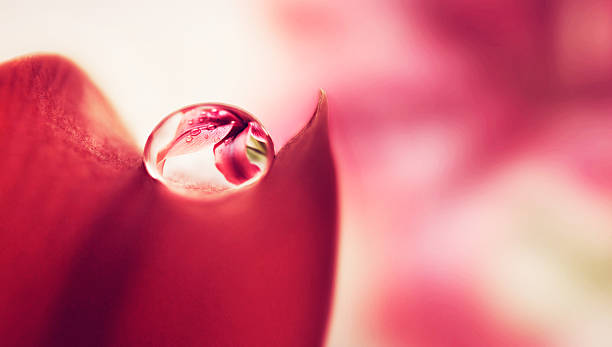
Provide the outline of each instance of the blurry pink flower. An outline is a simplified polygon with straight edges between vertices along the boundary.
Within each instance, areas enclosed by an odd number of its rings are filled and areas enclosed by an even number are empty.
[[[315,83],[326,77],[334,110],[332,139],[337,153],[343,205],[343,233],[338,297],[331,346],[477,346],[608,345],[610,334],[604,328],[612,319],[605,309],[612,299],[594,301],[601,310],[592,309],[589,290],[565,295],[550,279],[539,276],[537,260],[562,253],[551,245],[568,236],[576,245],[585,239],[606,248],[612,244],[591,230],[600,223],[596,210],[608,215],[612,178],[612,2],[608,0],[566,1],[392,0],[352,2],[298,1],[275,1],[280,34],[288,36],[285,43],[296,53],[297,66],[316,66],[305,76]],[[562,258],[542,272],[575,275],[570,265],[576,260]],[[536,246],[520,237],[547,234],[544,243]],[[566,287],[594,285],[571,278]],[[581,276],[589,279],[589,271],[607,275],[583,265]],[[560,215],[546,215],[548,209],[565,211]],[[554,299],[567,303],[560,307]]]

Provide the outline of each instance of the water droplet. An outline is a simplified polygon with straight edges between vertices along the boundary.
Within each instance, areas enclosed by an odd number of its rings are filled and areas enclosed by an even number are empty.
[[[145,146],[144,155],[145,166],[152,177],[160,181],[172,190],[190,195],[195,195],[199,197],[212,196],[216,193],[236,189],[254,183],[267,173],[274,158],[274,150],[271,138],[256,119],[246,112],[233,106],[214,104],[200,104],[184,108],[163,119],[150,135]],[[193,124],[194,115],[204,115],[208,116],[197,118],[197,124]]]

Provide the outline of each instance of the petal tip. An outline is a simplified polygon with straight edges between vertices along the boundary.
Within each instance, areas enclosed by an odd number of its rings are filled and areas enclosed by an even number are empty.
[[[314,114],[312,119],[323,119],[323,121],[327,121],[328,111],[327,113],[328,106],[328,102],[327,93],[321,87],[319,90],[319,100]]]
[[[327,126],[328,110],[328,103],[327,94],[321,87],[319,90],[319,96],[318,100],[317,105],[313,114],[307,123],[304,127],[301,132],[303,132],[308,129],[315,127],[321,127],[319,126],[325,127]]]

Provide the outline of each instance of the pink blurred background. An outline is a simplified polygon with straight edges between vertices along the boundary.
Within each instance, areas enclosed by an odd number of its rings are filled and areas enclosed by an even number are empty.
[[[218,101],[236,104],[254,113],[269,130],[278,149],[302,127],[314,109],[318,87],[327,90],[330,102],[331,137],[338,167],[341,198],[341,229],[336,288],[327,345],[331,347],[391,346],[612,346],[612,1],[492,1],[478,0],[246,1],[98,2],[69,0],[53,1],[3,1],[0,13],[0,60],[38,51],[63,53],[83,67],[108,95],[141,147],[155,124],[170,111],[195,102]]]

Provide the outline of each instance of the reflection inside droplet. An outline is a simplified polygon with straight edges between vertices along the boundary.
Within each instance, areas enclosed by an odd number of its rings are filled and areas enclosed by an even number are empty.
[[[267,172],[274,158],[274,150],[271,138],[259,122],[248,113],[233,106],[218,104],[199,104],[184,108],[163,119],[150,135],[145,146],[144,155],[145,166],[152,177],[166,184],[170,189],[190,194],[204,195],[238,188],[255,182]]]

